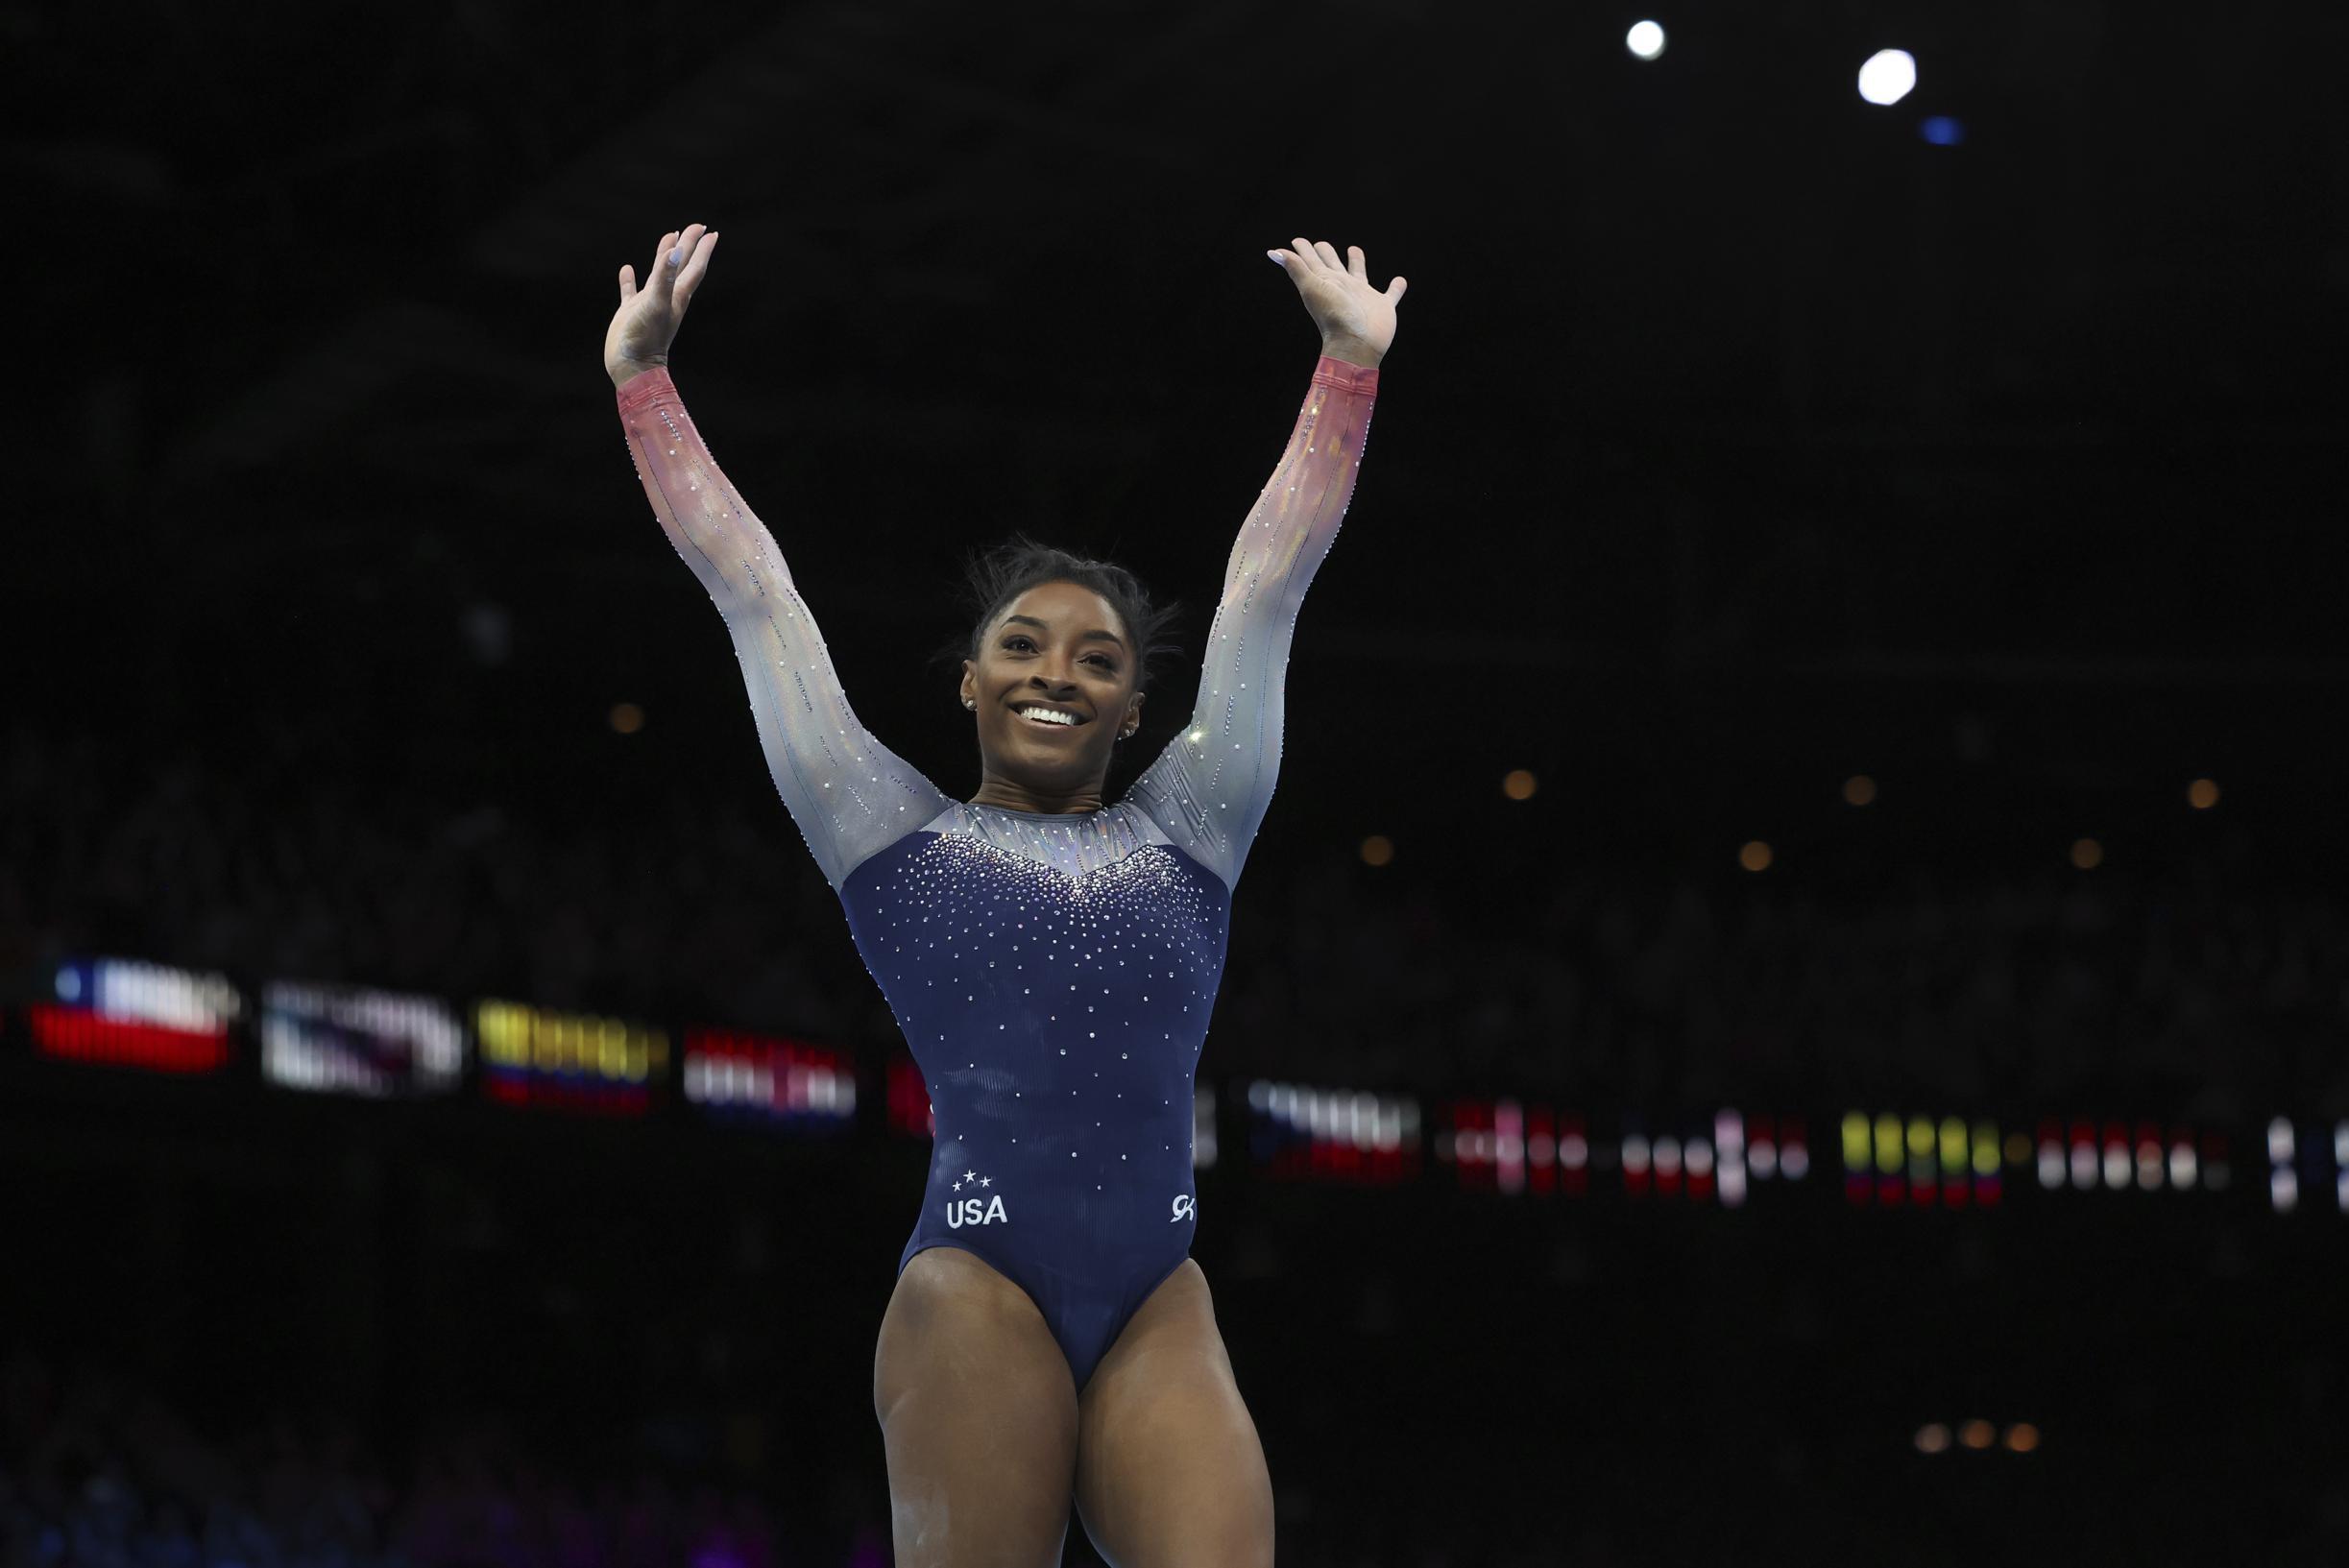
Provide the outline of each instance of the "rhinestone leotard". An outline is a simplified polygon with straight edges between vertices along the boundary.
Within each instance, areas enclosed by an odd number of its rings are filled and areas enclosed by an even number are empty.
[[[1193,716],[1115,805],[1089,814],[1028,814],[954,800],[859,724],[772,535],[726,482],[663,369],[633,376],[617,395],[640,477],[666,534],[720,608],[744,672],[758,733],[778,791],[845,908],[859,952],[889,1002],[930,1090],[936,1133],[923,1209],[898,1266],[932,1245],[965,1249],[1020,1286],[1042,1312],[1081,1389],[1129,1316],[1189,1254],[1196,1222],[1192,1131],[1194,1082],[1223,962],[1232,891],[1273,788],[1281,749],[1285,668],[1301,597],[1338,533],[1367,438],[1379,371],[1322,356],[1280,463],[1243,524],[1228,562]]]

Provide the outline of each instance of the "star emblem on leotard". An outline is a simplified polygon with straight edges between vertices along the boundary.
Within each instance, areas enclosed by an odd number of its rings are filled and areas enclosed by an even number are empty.
[[[967,1170],[963,1177],[953,1182],[951,1191],[959,1192],[967,1185],[991,1186],[992,1178],[983,1177],[974,1170]]]

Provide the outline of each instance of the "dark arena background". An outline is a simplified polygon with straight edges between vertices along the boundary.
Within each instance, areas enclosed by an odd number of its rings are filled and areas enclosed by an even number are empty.
[[[1279,788],[1244,877],[1198,1091],[1199,1258],[1275,1484],[1280,1562],[1299,1568],[1517,1568],[1531,1564],[2349,1562],[2349,839],[2342,806],[2348,12],[2265,4],[1261,5],[597,5],[535,11],[467,4],[9,7],[12,488],[0,653],[0,1563],[874,1568],[892,1552],[872,1359],[930,1152],[923,1082],[764,764],[723,623],[646,507],[598,357],[620,266],[693,221],[724,231],[671,367],[703,434],[783,548],[863,721],[958,799],[980,784],[969,716],[931,652],[958,630],[959,556],[1017,530],[1125,563],[1186,607],[1183,644],[1110,795],[1186,712],[1224,560],[1307,390],[1314,329],[1266,249],[1322,237],[1410,281],[1353,503],[1296,627]]]

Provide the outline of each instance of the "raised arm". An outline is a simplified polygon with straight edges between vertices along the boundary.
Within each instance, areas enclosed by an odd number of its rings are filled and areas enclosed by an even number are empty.
[[[1191,720],[1127,791],[1174,844],[1233,886],[1272,795],[1282,746],[1285,674],[1294,627],[1306,590],[1336,537],[1351,495],[1368,432],[1380,372],[1325,351],[1317,361],[1303,407],[1280,461],[1243,525],[1231,553],[1207,644],[1199,696]],[[1324,345],[1367,358],[1349,346]]]
[[[1266,253],[1286,270],[1321,334],[1322,347],[1302,410],[1278,465],[1239,532],[1209,637],[1199,697],[1191,719],[1127,792],[1175,844],[1233,887],[1272,794],[1282,748],[1285,673],[1294,627],[1307,586],[1331,546],[1352,493],[1378,383],[1378,365],[1391,346],[1407,279],[1397,275],[1383,291],[1370,287],[1365,252],[1351,245],[1343,260],[1333,246],[1297,237],[1290,249]]]
[[[618,387],[618,406],[642,482],[666,533],[717,605],[732,636],[771,777],[834,890],[863,859],[930,821],[951,803],[942,791],[868,734],[852,711],[814,618],[802,599],[772,535],[729,484],[688,415],[666,365],[632,374]]]

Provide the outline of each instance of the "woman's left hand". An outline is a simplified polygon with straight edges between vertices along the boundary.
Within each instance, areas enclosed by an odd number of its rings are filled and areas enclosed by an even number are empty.
[[[1368,282],[1365,253],[1359,246],[1347,246],[1348,261],[1342,262],[1334,247],[1326,242],[1309,242],[1300,235],[1293,239],[1293,249],[1268,253],[1287,269],[1326,345],[1367,352],[1373,364],[1389,350],[1396,327],[1395,309],[1408,286],[1406,278],[1397,275],[1383,293]]]

